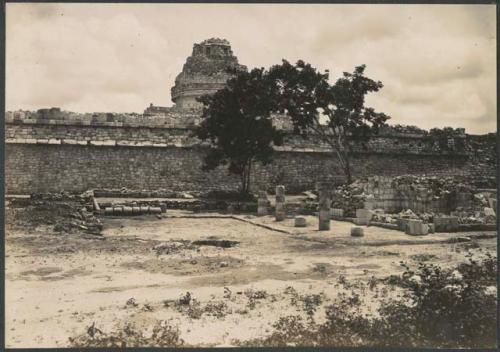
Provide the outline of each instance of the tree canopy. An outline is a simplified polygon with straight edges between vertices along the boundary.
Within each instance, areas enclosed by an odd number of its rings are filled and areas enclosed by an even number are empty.
[[[291,117],[295,132],[305,136],[313,134],[329,145],[336,155],[349,184],[352,178],[349,154],[352,153],[352,140],[368,140],[390,117],[383,113],[377,112],[372,108],[365,106],[365,97],[368,93],[377,92],[383,87],[382,82],[372,80],[364,75],[366,65],[356,66],[353,73],[344,72],[343,76],[332,85],[328,83],[329,72],[321,73],[310,65],[300,60],[294,66],[284,59],[282,64],[273,66],[269,71],[269,77],[276,82],[279,92],[279,108]]]
[[[212,147],[208,152],[204,160],[203,170],[211,170],[220,165],[228,165],[229,172],[241,176],[241,191],[248,192],[250,185],[250,173],[254,162],[266,164],[272,161],[273,145],[282,145],[283,133],[275,128],[270,117],[271,112],[277,110],[277,92],[276,88],[269,79],[264,69],[257,68],[247,72],[238,72],[234,78],[228,80],[226,87],[211,95],[202,96],[199,100],[204,104],[201,123],[195,131],[198,138],[208,141]]]
[[[234,77],[228,81],[226,87],[212,95],[205,95],[199,99],[203,104],[203,120],[194,133],[201,139],[208,141],[211,147],[204,160],[203,169],[210,170],[227,163],[229,172],[241,176],[242,182],[241,190],[245,192],[249,190],[251,169],[254,162],[266,164],[272,161],[273,147],[283,143],[283,132],[273,126],[271,114],[277,112],[285,113],[292,121],[294,132],[305,137],[313,135],[329,146],[336,156],[349,184],[352,180],[350,160],[354,140],[367,140],[389,119],[387,115],[365,106],[365,98],[368,93],[377,92],[383,87],[382,82],[372,80],[364,75],[365,65],[357,66],[352,73],[345,72],[334,84],[329,84],[329,72],[323,73],[300,59],[294,66],[284,59],[281,65],[274,65],[267,71],[262,68],[236,72]]]

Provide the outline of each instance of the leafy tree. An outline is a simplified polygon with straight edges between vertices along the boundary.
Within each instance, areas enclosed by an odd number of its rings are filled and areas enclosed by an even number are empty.
[[[202,140],[208,141],[211,147],[204,160],[203,170],[211,170],[220,165],[228,165],[229,172],[241,176],[241,191],[247,193],[250,188],[250,174],[254,163],[268,164],[272,161],[273,145],[282,145],[283,133],[279,131],[273,126],[270,113],[277,109],[277,89],[267,76],[265,70],[256,68],[250,71],[240,71],[228,81],[226,87],[211,95],[202,96],[199,101],[203,103],[202,123],[195,129],[195,135]]]
[[[282,65],[273,66],[269,72],[269,77],[275,81],[280,94],[279,107],[291,117],[296,132],[304,136],[314,135],[329,146],[337,158],[345,174],[348,184],[352,181],[350,157],[354,140],[366,140],[378,130],[390,117],[369,107],[365,107],[365,96],[369,93],[379,91],[383,86],[381,82],[372,80],[364,75],[365,65],[357,66],[352,74],[346,72],[331,86],[328,81],[329,72],[320,73],[309,64],[299,60],[295,66],[283,59]]]

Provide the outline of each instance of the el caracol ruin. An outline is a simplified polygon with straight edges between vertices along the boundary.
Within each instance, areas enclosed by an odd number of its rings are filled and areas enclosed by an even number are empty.
[[[220,346],[451,347],[491,347],[496,343],[497,147],[497,134],[471,135],[461,128],[447,128],[428,131],[414,126],[385,125],[374,138],[354,144],[351,158],[353,182],[348,185],[330,149],[315,138],[304,139],[294,133],[285,113],[273,115],[273,124],[285,133],[285,143],[275,149],[272,163],[252,168],[250,193],[244,196],[237,192],[241,180],[222,167],[209,171],[202,170],[202,161],[208,147],[191,133],[202,119],[202,105],[196,98],[222,89],[231,76],[248,68],[240,64],[226,39],[211,38],[195,45],[171,89],[172,107],[149,105],[142,114],[74,113],[56,107],[5,113],[6,269],[6,341],[8,347],[139,347]]]

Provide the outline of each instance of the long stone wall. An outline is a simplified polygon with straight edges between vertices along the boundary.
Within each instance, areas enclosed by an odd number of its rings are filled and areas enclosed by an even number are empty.
[[[192,130],[186,127],[171,127],[145,120],[132,124],[96,121],[83,124],[69,120],[48,120],[19,119],[6,122],[6,179],[6,192],[12,194],[25,194],[34,192],[79,191],[96,188],[123,188],[152,190],[161,188],[175,190],[236,190],[241,181],[222,168],[211,172],[202,172],[201,166],[206,147],[192,135]],[[477,137],[468,144],[468,137],[461,135],[454,138],[453,148],[444,148],[427,136],[415,134],[404,134],[384,133],[364,144],[358,142],[352,160],[353,177],[380,175],[423,174],[432,175],[453,175],[462,174],[487,175],[492,179],[496,174],[496,153],[484,161],[485,151],[496,151],[496,137]],[[251,176],[253,187],[265,186],[272,190],[276,184],[284,184],[290,192],[313,188],[317,181],[342,182],[343,176],[335,158],[327,148],[313,139],[306,140],[289,134],[283,147],[277,147],[274,163],[266,166],[256,165]]]
[[[160,188],[175,190],[236,190],[239,185],[239,179],[229,174],[222,168],[207,173],[201,170],[202,159],[205,149],[200,147],[153,147],[30,144],[8,143],[6,147],[6,192],[10,194],[23,194],[35,192],[76,191],[98,188],[122,188],[154,190]],[[340,182],[343,177],[334,157],[330,153],[320,152],[301,152],[285,151],[276,153],[274,162],[264,167],[257,165],[252,175],[252,182],[255,187],[267,186],[271,189],[278,184],[284,184],[290,192],[313,188],[317,181]],[[384,154],[358,154],[353,156],[353,172],[355,176],[366,175],[432,174],[451,175],[463,173],[467,161],[466,157],[431,156]]]

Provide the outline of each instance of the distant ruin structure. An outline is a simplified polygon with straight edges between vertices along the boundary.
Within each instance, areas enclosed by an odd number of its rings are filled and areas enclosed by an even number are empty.
[[[235,71],[247,70],[246,66],[240,65],[236,56],[234,56],[229,42],[225,39],[211,38],[198,44],[194,44],[192,54],[187,59],[180,74],[176,77],[174,86],[171,90],[172,101],[175,102],[176,106],[183,109],[199,109],[202,105],[195,99],[205,94],[211,94],[223,88],[230,77],[233,76]]]

